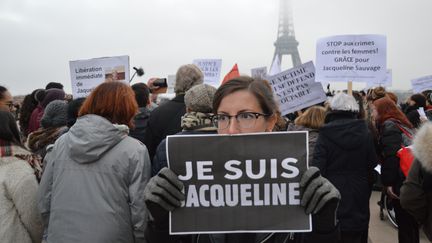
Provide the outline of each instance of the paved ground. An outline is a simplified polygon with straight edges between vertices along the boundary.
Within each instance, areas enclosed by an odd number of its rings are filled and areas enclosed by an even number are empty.
[[[370,208],[371,214],[369,226],[369,233],[370,243],[398,243],[397,236],[397,229],[392,225],[388,219],[381,221],[379,217],[379,207],[377,204],[380,198],[380,192],[373,191],[370,202]],[[421,243],[427,243],[429,242],[423,233],[421,231],[420,240]]]

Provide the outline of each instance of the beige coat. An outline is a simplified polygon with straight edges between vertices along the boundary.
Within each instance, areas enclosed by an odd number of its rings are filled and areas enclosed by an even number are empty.
[[[13,156],[0,157],[0,242],[16,242],[23,243],[40,242],[42,237],[42,226],[41,217],[36,205],[36,195],[38,184],[33,170],[27,162]],[[12,146],[12,150],[14,154],[28,154],[29,152],[17,146]]]

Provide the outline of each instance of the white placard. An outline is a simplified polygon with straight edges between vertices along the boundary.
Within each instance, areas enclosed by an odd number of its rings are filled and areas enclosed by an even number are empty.
[[[175,93],[174,88],[175,87],[176,75],[168,75],[167,82],[168,87],[166,93]]]
[[[370,82],[368,82],[366,87],[367,89],[373,87],[381,86],[382,87],[391,87],[392,85],[392,71],[393,70],[389,69],[386,71],[386,75],[385,78],[381,80],[377,80]]]
[[[129,56],[118,56],[114,57],[110,57],[96,58],[84,60],[69,61],[71,79],[73,95],[74,99],[88,96],[95,87],[106,81],[120,81],[129,84],[130,71],[129,68]]]
[[[428,75],[430,76],[426,76],[419,78],[411,80],[412,87],[413,91],[413,93],[420,93],[426,90],[432,90],[432,75]]]
[[[265,79],[267,75],[267,67],[257,67],[259,68],[255,68],[251,69],[251,74],[252,78]]]
[[[204,83],[211,85],[215,87],[219,87],[221,82],[220,77],[221,69],[222,59],[195,59],[194,61],[193,59],[193,64],[197,65],[200,68],[204,75]]]
[[[320,82],[315,82],[315,69],[312,61],[311,61],[297,67],[284,71],[276,75],[267,77],[273,89],[275,98],[279,103],[279,105],[282,115],[285,115],[319,103],[324,102],[327,98],[322,86]]]
[[[386,74],[386,37],[382,35],[344,35],[342,36],[333,36],[319,39],[317,42],[316,65],[316,80],[320,82],[326,81],[327,82],[335,81],[346,82],[350,81],[363,82],[372,82],[378,80],[383,80]]]

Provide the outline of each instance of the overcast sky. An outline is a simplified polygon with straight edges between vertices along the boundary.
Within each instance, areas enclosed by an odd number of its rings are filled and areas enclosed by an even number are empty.
[[[37,88],[43,88],[50,80],[63,83],[67,92],[71,92],[69,66],[69,61],[107,56],[130,55],[130,66],[142,66],[146,73],[143,77],[134,79],[134,82],[145,81],[151,77],[158,76],[164,77],[175,72],[180,65],[188,63],[197,58],[222,58],[222,77],[237,62],[241,73],[250,74],[250,69],[271,64],[277,32],[278,8],[279,0],[72,0],[0,0],[0,28],[1,32],[0,51],[0,84],[8,87],[14,95],[26,94]],[[410,79],[432,74],[432,34],[430,30],[432,1],[426,0],[404,1],[400,0],[292,0],[296,39],[300,42],[299,49],[302,62],[311,60],[315,61],[315,45],[318,38],[332,35],[353,34],[382,34],[387,36],[387,66],[393,70],[393,89],[410,89]],[[291,64],[284,59],[282,68],[288,68]]]

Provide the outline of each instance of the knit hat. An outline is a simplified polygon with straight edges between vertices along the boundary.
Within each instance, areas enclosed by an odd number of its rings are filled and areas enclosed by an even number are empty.
[[[45,90],[46,94],[41,103],[42,107],[47,107],[47,105],[51,102],[55,100],[64,100],[65,98],[65,93],[64,91],[60,89],[52,88],[53,89]]]
[[[45,108],[43,116],[41,120],[41,126],[44,128],[58,127],[65,126],[67,123],[67,112],[68,106],[66,102],[62,100],[55,100],[48,104],[49,105]]]
[[[202,72],[199,68],[199,67],[193,64],[186,64],[188,65],[184,65],[179,68],[176,74],[176,81],[174,89],[175,93],[178,94],[184,93],[189,90],[189,89],[195,85],[204,83],[203,82],[204,76]]]
[[[214,95],[217,89],[210,85],[206,84],[200,84],[195,86],[194,86],[186,92],[185,97],[185,101],[186,107],[192,111],[206,113],[211,113],[212,111],[212,107]]]
[[[344,93],[337,93],[330,101],[330,108],[334,111],[342,111],[359,112],[359,105],[356,101],[354,97],[346,94]]]

